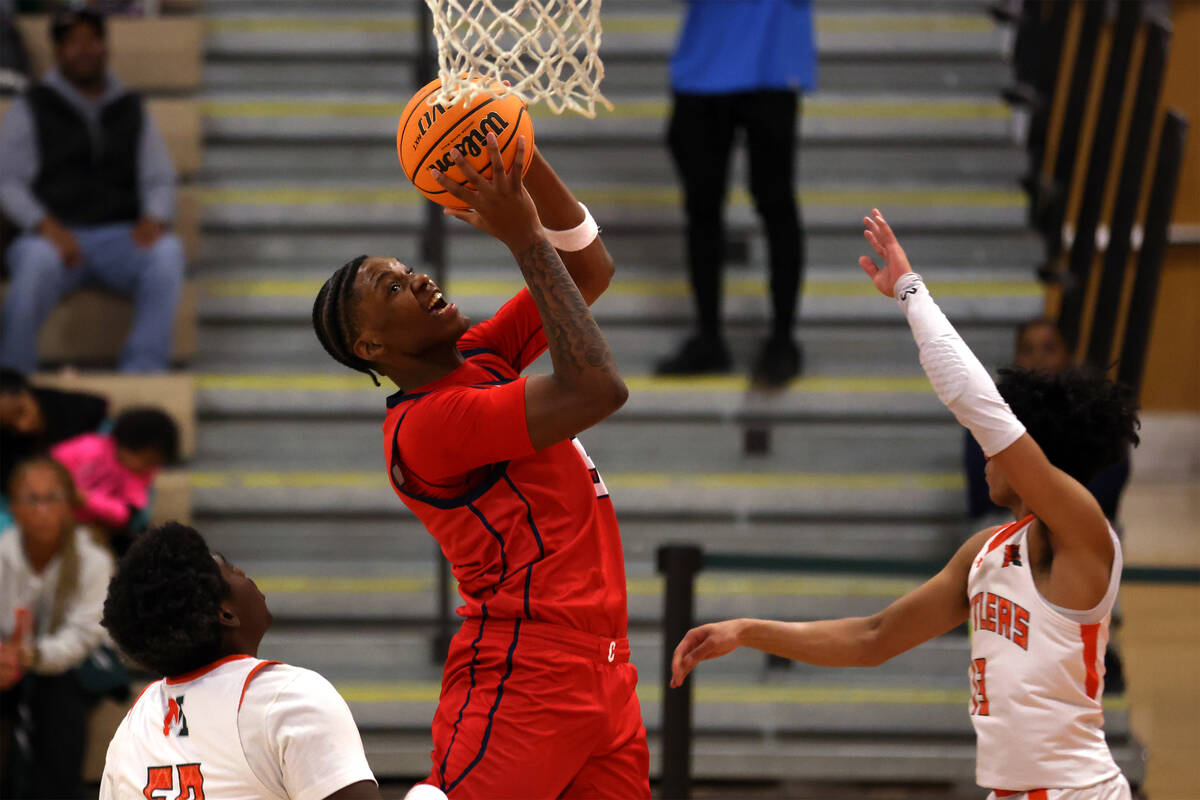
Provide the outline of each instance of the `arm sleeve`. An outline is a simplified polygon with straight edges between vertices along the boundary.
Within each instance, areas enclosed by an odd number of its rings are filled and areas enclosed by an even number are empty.
[[[291,667],[278,668],[272,667],[251,682],[250,687],[267,700],[264,712],[248,690],[239,718],[243,748],[254,772],[267,786],[280,789],[292,800],[322,800],[338,790],[357,782],[375,779],[366,759],[359,733],[347,704],[328,681],[315,672]],[[278,670],[280,674],[268,679],[269,674]]]
[[[400,453],[405,465],[422,478],[435,480],[462,475],[483,466],[531,454],[534,450],[529,434],[525,408],[525,377],[500,386],[482,387],[463,386],[439,392],[434,396],[418,402],[407,415],[398,433]]]
[[[82,663],[103,640],[104,632],[100,622],[108,583],[113,571],[111,559],[95,545],[79,545],[80,571],[78,592],[58,630],[37,640],[38,662],[35,671],[39,674],[60,674]]]
[[[11,106],[0,124],[0,210],[24,231],[33,230],[47,215],[46,209],[33,193],[32,185],[38,169],[38,155],[32,115],[24,98],[18,98]]]
[[[168,222],[174,218],[176,192],[176,175],[166,143],[152,116],[147,111],[139,144],[139,189],[142,216],[152,218],[161,222]]]
[[[497,352],[519,373],[546,350],[547,342],[536,303],[526,287],[502,306],[492,318],[472,327],[459,341],[459,349],[485,348]]]

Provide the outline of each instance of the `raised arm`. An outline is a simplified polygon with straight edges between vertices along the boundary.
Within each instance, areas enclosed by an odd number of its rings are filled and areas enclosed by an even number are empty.
[[[920,352],[920,361],[941,401],[972,434],[1014,492],[1047,529],[1056,567],[1066,567],[1071,574],[1066,596],[1058,599],[1085,610],[1100,602],[1106,592],[1114,551],[1106,520],[1098,503],[1083,485],[1052,464],[1000,396],[990,376],[934,302],[920,276],[914,273],[893,231],[876,208],[864,221],[866,239],[885,264],[878,266],[870,257],[860,257],[860,265],[882,294],[897,299],[908,320]]]
[[[581,205],[535,146],[530,166],[523,180],[533,200],[543,226],[550,231],[567,231],[575,228],[585,222],[585,213]],[[559,256],[589,307],[608,287],[615,270],[614,263],[600,237],[596,236],[594,240],[580,251],[558,250]]]
[[[522,180],[523,162],[527,156],[525,138],[520,137],[511,169],[505,171],[495,136],[489,134],[488,145],[493,167],[493,179],[485,179],[454,150],[457,165],[476,189],[460,186],[441,173],[435,173],[437,181],[452,194],[470,205],[471,211],[454,213],[505,243],[513,254],[539,310],[553,365],[553,374],[530,377],[526,382],[526,416],[531,442],[538,450],[569,437],[601,421],[621,407],[629,393],[617,370],[615,360],[581,293],[554,247],[547,241],[534,203]]]
[[[699,662],[725,655],[738,647],[748,647],[782,657],[820,666],[841,667],[875,666],[928,640],[952,630],[967,619],[969,606],[966,590],[971,561],[994,529],[988,529],[969,539],[938,574],[873,616],[809,622],[786,622],[752,619],[738,619],[701,626],[689,631],[673,653],[671,686],[678,687]]]

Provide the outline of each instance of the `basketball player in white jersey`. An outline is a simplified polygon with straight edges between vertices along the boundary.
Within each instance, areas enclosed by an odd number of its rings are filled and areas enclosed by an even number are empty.
[[[255,658],[261,640],[272,620],[263,595],[243,572],[209,550],[199,532],[173,522],[143,535],[129,548],[109,586],[102,622],[118,645],[133,659],[164,678],[146,687],[124,719],[109,746],[100,789],[100,800],[135,798],[175,800],[324,800],[379,800],[380,795],[349,708],[331,684],[313,671]]]
[[[721,656],[741,645],[822,666],[873,666],[971,620],[970,713],[978,736],[976,781],[996,798],[1013,797],[1031,800],[1127,800],[1131,793],[1106,744],[1102,726],[1103,657],[1122,564],[1119,545],[1099,506],[1084,486],[1091,475],[1119,458],[1127,443],[1137,443],[1135,407],[1127,393],[1108,381],[1074,372],[1052,377],[1028,372],[1007,372],[998,388],[935,303],[878,210],[865,220],[865,237],[884,262],[882,269],[866,256],[859,263],[884,295],[897,298],[919,347],[920,360],[939,398],[973,434],[989,459],[986,472],[992,501],[1013,511],[1014,523],[973,535],[938,575],[872,617],[795,623],[737,619],[691,629],[674,652],[672,685],[677,686],[699,662]]]

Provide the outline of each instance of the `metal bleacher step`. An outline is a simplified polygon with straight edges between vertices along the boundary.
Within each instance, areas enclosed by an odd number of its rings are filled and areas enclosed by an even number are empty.
[[[241,264],[235,270],[208,270],[200,282],[199,316],[203,322],[229,324],[238,322],[311,325],[312,300],[332,271],[328,264],[305,270],[294,264],[285,272],[267,268],[253,270]],[[981,323],[1005,324],[1033,317],[1041,311],[1043,293],[1025,265],[1006,269],[971,270],[930,268],[921,270],[941,306],[952,319]],[[661,269],[620,267],[607,291],[592,307],[599,324],[691,324],[694,309],[687,279]],[[844,267],[809,267],[801,291],[801,322],[894,323],[900,319],[896,311],[863,276],[850,257]],[[484,320],[524,286],[517,270],[498,266],[491,269],[455,269],[441,288],[473,320]],[[754,268],[731,269],[724,286],[724,317],[731,322],[763,322],[769,306],[765,269],[756,264]]]
[[[761,455],[739,456],[743,427],[732,423],[661,419],[653,423],[653,437],[647,437],[647,424],[615,416],[580,436],[602,473],[646,475],[643,484],[656,485],[655,475],[677,473],[683,481],[693,473],[715,473],[702,482],[720,484],[722,474],[731,483],[788,483],[783,475],[850,475],[863,464],[862,454],[869,453],[873,473],[920,474],[954,473],[961,458],[961,437],[956,424],[948,415],[937,421],[908,420],[902,427],[885,418],[873,424],[865,419],[841,423],[831,421],[776,423],[772,429],[772,450]],[[324,471],[354,471],[374,461],[363,456],[383,451],[380,428],[356,418],[297,420],[261,418],[207,421],[194,463],[199,471],[210,471],[211,465],[236,464],[258,471],[286,471],[310,457]],[[298,424],[303,426],[304,437],[294,436]],[[432,429],[427,435],[437,440],[439,433]]]
[[[831,518],[876,519],[893,517],[954,519],[962,517],[964,482],[959,468],[922,473],[903,470],[859,470],[848,472],[655,472],[602,472],[607,485],[615,493],[618,513],[622,518],[754,521],[761,519]],[[233,468],[200,462],[191,474],[195,515],[276,514],[283,512],[344,515],[349,525],[357,515],[403,514],[381,468],[353,470],[301,470],[259,469],[249,465]],[[382,446],[377,442],[372,450],[382,453]]]
[[[412,264],[420,262],[419,228],[394,222],[384,226],[357,227],[333,226],[318,221],[306,227],[239,226],[210,224],[205,230],[196,270],[199,275],[211,269],[222,271],[233,265],[286,269],[323,263],[330,273],[346,261],[362,253],[393,256]],[[1002,268],[1027,263],[1029,275],[1042,254],[1043,247],[1033,232],[1023,228],[984,231],[945,227],[931,229],[898,226],[911,262],[923,270],[933,266],[952,268]],[[595,216],[606,231],[605,244],[620,269],[627,265],[648,265],[683,275],[683,229],[614,231],[610,220],[602,211]],[[861,217],[881,201],[891,218],[887,192],[877,191],[864,206],[839,210],[837,227],[806,225],[806,253],[810,263],[855,265],[857,256],[865,252],[860,225]],[[511,257],[499,243],[454,219],[447,227],[447,265],[452,274],[464,267],[510,267]],[[728,229],[729,239],[743,243],[760,263],[763,245],[754,226]],[[730,264],[731,275],[739,265]]]
[[[290,561],[265,563],[236,558],[237,565],[252,575],[266,596],[273,615],[297,636],[303,636],[314,626],[345,626],[348,638],[382,626],[398,629],[427,628],[436,617],[437,602],[433,559],[429,555],[401,566],[361,560],[334,564]],[[696,588],[698,620],[747,616],[794,619],[812,619],[873,614],[922,582],[916,577],[895,578],[832,573],[780,574],[721,572],[700,575]],[[631,624],[640,631],[654,630],[661,624],[663,583],[648,561],[628,562],[627,589]],[[357,659],[349,651],[344,658]]]
[[[406,513],[397,497],[391,507],[374,514],[345,514],[338,508],[318,514],[295,512],[285,508],[273,513],[255,513],[251,526],[245,518],[213,507],[196,515],[211,546],[241,565],[255,578],[265,575],[369,577],[394,573],[396,565],[414,565],[409,576],[430,580],[436,545],[418,519]],[[815,557],[852,558],[882,551],[899,560],[935,562],[947,558],[970,531],[965,522],[953,518],[944,520],[889,518],[869,520],[827,517],[814,519],[758,520],[749,525],[724,521],[700,522],[672,518],[642,519],[622,516],[620,523],[625,558],[647,573],[659,545],[689,540],[711,551],[732,550],[754,554],[806,553]],[[305,591],[310,584],[299,583],[296,590]]]
[[[283,15],[259,10],[237,13],[218,13],[209,17],[206,56],[211,61],[252,56],[358,57],[413,58],[417,47],[417,22],[412,9],[398,6],[393,13],[355,14],[342,7],[332,13]],[[892,12],[883,4],[860,3],[847,12],[828,11],[816,17],[817,47],[822,58],[865,58],[872,60],[927,58],[931,54],[946,58],[981,58],[1003,64],[1005,35],[988,16],[976,12],[920,11]],[[677,10],[638,6],[613,9],[612,5],[601,16],[603,32],[602,58],[666,57],[674,47],[682,16]]]
[[[867,181],[898,171],[932,181],[964,179],[978,183],[1007,181],[1024,169],[1026,154],[1010,142],[959,143],[952,140],[917,138],[892,142],[804,141],[799,153],[797,172],[799,185],[828,183],[836,180]],[[278,180],[295,174],[299,168],[314,178],[326,179],[354,175],[389,176],[404,185],[394,143],[395,118],[362,135],[364,139],[347,141],[299,139],[265,139],[254,133],[210,136],[205,148],[205,178],[211,182],[246,179]],[[537,147],[562,176],[569,176],[571,184],[594,182],[611,176],[616,169],[623,175],[665,182],[674,178],[674,167],[664,146],[665,122],[658,127],[654,140],[642,142],[556,141],[536,127]],[[745,159],[734,153],[729,186],[745,186],[748,179]],[[879,126],[863,130],[881,131]]]
[[[232,230],[269,227],[279,230],[334,229],[358,231],[387,230],[424,225],[425,200],[410,187],[393,180],[238,181],[197,190],[203,206],[202,221],[206,229]],[[890,222],[899,229],[931,231],[950,228],[981,233],[1009,234],[1025,231],[1026,197],[1016,188],[981,185],[944,184],[866,183],[857,186],[844,184],[802,187],[798,193],[808,229],[846,231],[860,226],[862,215],[875,206],[883,206]],[[600,218],[605,220],[609,232],[681,230],[683,221],[679,189],[673,184],[594,183],[575,187],[575,194]],[[758,224],[747,192],[739,188],[730,192],[725,221],[730,228],[742,229]]]
[[[336,364],[321,349],[309,324],[297,320],[280,324],[264,321],[205,325],[202,337],[203,347],[196,364],[202,398],[210,397],[208,390],[346,392],[346,396],[330,395],[332,403],[350,399],[347,395],[353,392],[359,399],[346,405],[349,412],[382,408],[382,397],[394,389],[382,391],[370,400],[371,381]],[[834,324],[800,324],[794,333],[805,348],[805,374],[792,387],[800,393],[924,393],[925,387],[910,334],[896,311],[896,319]],[[636,391],[630,401],[636,404],[638,391],[677,397],[708,391],[723,396],[744,395],[748,389],[744,376],[766,328],[754,325],[727,326],[726,337],[737,372],[722,376],[651,380],[655,363],[676,349],[687,327],[640,324],[608,325],[603,331],[621,370]],[[959,330],[985,365],[1003,364],[1011,357],[1010,325],[1004,322],[980,323],[958,319]],[[763,402],[766,407],[788,407],[789,399],[780,395],[775,402]],[[877,379],[917,378],[900,384],[879,383]],[[527,371],[546,371],[549,364],[534,363]],[[219,376],[247,376],[223,382]],[[880,297],[884,311],[895,311]]]
[[[904,144],[931,138],[959,144],[988,145],[1013,144],[1015,131],[1013,115],[1007,106],[991,95],[886,95],[855,93],[822,93],[804,101],[800,123],[800,142],[806,145],[845,145],[863,141],[878,146]],[[260,141],[333,144],[345,142],[360,147],[365,139],[383,145],[394,140],[397,122],[409,95],[408,90],[398,86],[383,94],[244,92],[210,93],[202,103],[206,137],[217,142]],[[613,96],[614,110],[600,110],[594,120],[577,115],[557,116],[538,106],[532,110],[536,139],[545,145],[578,144],[590,149],[602,144],[637,145],[661,145],[670,111],[669,100],[636,96]],[[621,154],[638,165],[638,150]],[[247,162],[243,166],[253,170],[256,165]]]

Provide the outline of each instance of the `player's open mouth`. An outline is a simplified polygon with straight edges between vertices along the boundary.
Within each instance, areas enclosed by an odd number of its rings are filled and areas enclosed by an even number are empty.
[[[448,303],[440,290],[436,290],[426,305],[425,311],[434,316],[439,316],[451,309],[453,304]]]

